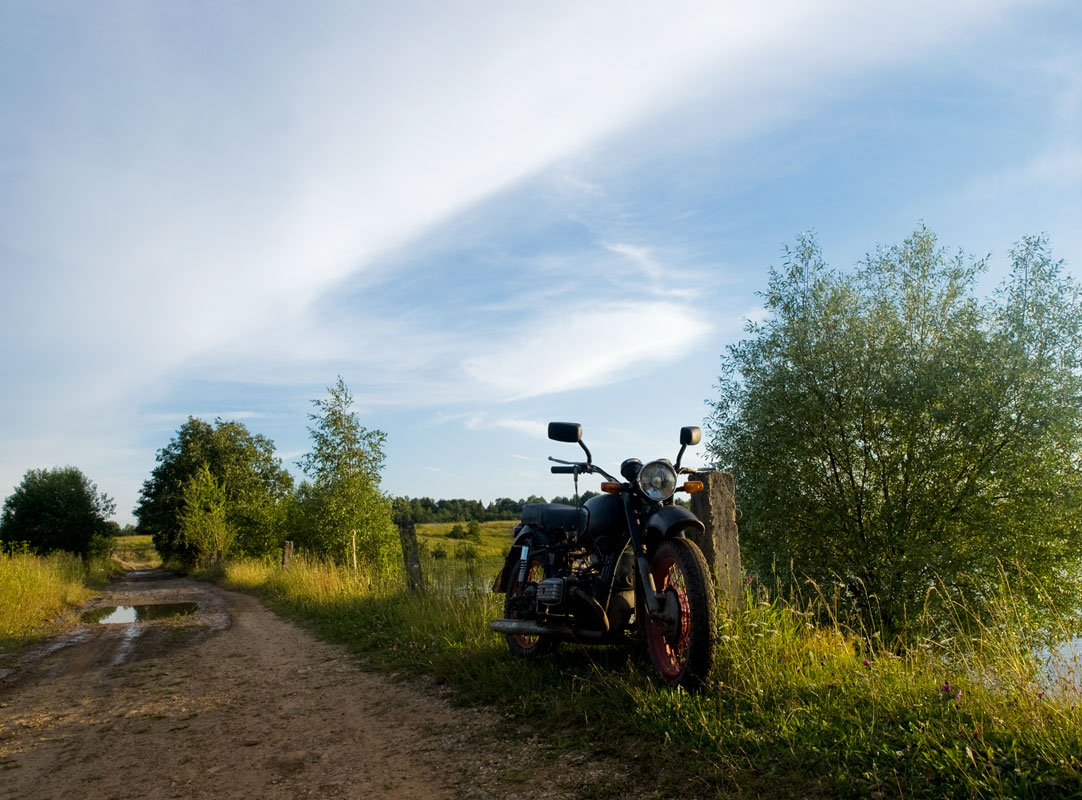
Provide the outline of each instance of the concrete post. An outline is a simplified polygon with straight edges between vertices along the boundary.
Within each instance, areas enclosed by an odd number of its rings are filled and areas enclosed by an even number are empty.
[[[695,473],[688,477],[692,480],[701,481],[704,485],[703,491],[690,495],[691,510],[705,524],[705,535],[696,538],[696,542],[703,552],[712,571],[715,584],[721,598],[727,598],[731,606],[739,605],[743,596],[743,575],[740,556],[738,527],[736,520],[735,487],[733,475],[724,472],[710,471]]]
[[[282,567],[289,567],[293,554],[293,542],[288,540],[283,542],[282,559]]]

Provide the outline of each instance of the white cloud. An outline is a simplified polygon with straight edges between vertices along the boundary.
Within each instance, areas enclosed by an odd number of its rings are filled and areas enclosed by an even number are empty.
[[[105,3],[59,21],[74,43],[70,53],[48,50],[60,41],[42,38],[42,60],[24,64],[12,50],[3,67],[26,77],[27,98],[49,89],[47,103],[10,116],[25,120],[3,141],[20,152],[19,179],[6,182],[4,239],[10,248],[57,268],[32,278],[4,310],[13,331],[40,329],[51,347],[110,354],[92,373],[106,386],[150,384],[192,356],[236,340],[253,342],[267,319],[281,322],[304,313],[315,296],[435,222],[667,105],[708,92],[719,106],[775,85],[801,86],[821,77],[907,56],[970,25],[976,12],[988,16],[1004,3],[875,5],[839,1],[812,5],[792,0],[760,7],[733,3],[559,3],[536,6],[426,7],[424,15],[348,6],[331,11],[280,7],[253,26],[250,13]],[[209,41],[230,41],[230,57],[211,68],[201,46],[175,35],[177,13],[203,25]],[[319,352],[319,332],[294,344],[303,351]],[[67,77],[66,57],[82,62],[78,82]],[[46,25],[29,12],[8,25]]]
[[[657,363],[678,354],[710,331],[711,327],[698,313],[681,304],[657,301],[631,302],[608,306],[595,305],[571,307],[533,321],[527,329],[489,347],[486,352],[466,358],[462,363],[463,371],[490,391],[493,399],[512,400],[604,384],[632,373],[645,364]]]
[[[485,414],[475,414],[468,417],[464,423],[467,428],[472,430],[487,429],[505,429],[514,430],[535,438],[547,439],[547,423],[517,418],[503,418],[491,419]],[[515,456],[519,458],[531,459],[524,456]]]
[[[623,257],[638,269],[645,280],[643,288],[656,296],[690,299],[695,296],[697,289],[686,287],[694,286],[696,282],[691,279],[689,275],[664,266],[656,258],[652,249],[648,247],[621,243],[612,243],[604,245],[607,250]]]

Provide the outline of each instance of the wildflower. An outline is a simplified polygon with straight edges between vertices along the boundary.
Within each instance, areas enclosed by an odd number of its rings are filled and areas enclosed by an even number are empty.
[[[864,659],[862,663],[864,664],[862,665],[866,667],[870,666],[870,663],[868,659]]]
[[[1042,698],[1045,696],[1045,692],[1043,690],[1039,690],[1037,693],[1038,698]]]

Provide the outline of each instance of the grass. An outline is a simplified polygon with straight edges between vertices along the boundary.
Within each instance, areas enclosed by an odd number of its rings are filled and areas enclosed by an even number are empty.
[[[94,594],[94,590],[108,582],[116,572],[115,563],[104,559],[93,559],[87,562],[70,553],[54,553],[48,556],[36,556],[29,552],[0,552],[0,653],[7,653],[53,634],[72,623],[74,609]]]
[[[431,590],[424,595],[408,595],[397,576],[380,580],[326,563],[299,561],[285,571],[274,564],[249,561],[228,563],[218,578],[228,586],[260,594],[273,608],[304,622],[326,639],[344,643],[372,666],[404,675],[429,675],[453,688],[463,701],[500,706],[511,719],[525,722],[556,750],[585,750],[619,756],[630,768],[628,780],[646,781],[660,792],[693,796],[998,797],[1082,797],[1082,716],[1071,689],[1045,677],[1027,638],[1018,634],[1019,614],[1006,590],[982,618],[958,607],[972,635],[943,641],[930,636],[897,653],[832,618],[822,602],[749,597],[723,618],[715,675],[706,690],[695,696],[658,688],[639,647],[564,647],[556,656],[531,664],[511,658],[501,637],[487,631],[487,621],[502,615],[502,597],[455,583],[454,561],[427,562]]]
[[[430,554],[442,545],[449,557],[453,557],[457,546],[461,544],[472,546],[478,558],[502,558],[506,553],[510,545],[515,521],[492,521],[480,523],[481,531],[480,540],[466,539],[456,540],[447,536],[457,524],[464,530],[468,527],[466,523],[424,523],[416,526],[416,533],[419,544],[423,552]]]
[[[130,536],[120,536],[115,538],[113,548],[113,556],[121,562],[142,567],[153,567],[160,566],[161,559],[154,546],[151,535],[132,535]]]

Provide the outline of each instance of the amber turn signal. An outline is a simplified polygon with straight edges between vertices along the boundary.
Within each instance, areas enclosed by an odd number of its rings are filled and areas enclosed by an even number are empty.
[[[701,481],[686,481],[682,488],[689,493],[696,493],[703,490],[704,486]]]
[[[618,493],[621,485],[617,482],[602,482],[600,485],[601,491],[607,493]]]

